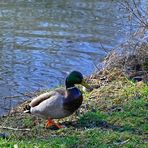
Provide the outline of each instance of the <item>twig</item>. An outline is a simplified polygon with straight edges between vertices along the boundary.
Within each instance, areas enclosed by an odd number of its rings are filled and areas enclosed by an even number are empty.
[[[136,8],[137,13],[140,17],[144,18],[143,17],[135,1],[136,0],[132,0],[135,8]]]
[[[121,5],[122,7],[127,8],[128,11],[131,12],[135,16],[135,18],[137,18],[138,23],[140,23],[143,24],[144,26],[147,26],[147,23],[143,20],[143,16],[142,17],[139,10],[134,0],[133,0],[134,6],[136,10],[136,12],[135,11],[134,8],[131,6],[131,4],[126,0],[124,2],[119,2],[120,5]],[[136,5],[136,6],[135,5]],[[137,13],[136,12],[137,12]]]
[[[122,145],[128,142],[130,139],[127,139],[127,140],[119,142],[112,142],[116,145]]]
[[[30,129],[24,129],[14,128],[10,127],[0,126],[0,129],[5,129],[17,131],[30,131]]]
[[[100,71],[100,70],[96,63],[94,61],[94,67],[95,65],[96,69]]]
[[[107,54],[109,51],[110,50],[108,50],[103,46],[101,42],[100,43],[101,47]]]

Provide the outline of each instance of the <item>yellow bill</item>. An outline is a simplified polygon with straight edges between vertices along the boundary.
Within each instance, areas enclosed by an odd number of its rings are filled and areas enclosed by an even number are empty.
[[[82,85],[90,91],[92,91],[94,89],[83,80],[81,83],[81,85]]]

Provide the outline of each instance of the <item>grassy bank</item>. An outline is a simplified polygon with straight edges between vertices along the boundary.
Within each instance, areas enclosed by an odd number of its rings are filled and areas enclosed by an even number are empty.
[[[148,147],[147,129],[148,129],[147,123],[148,117],[147,118],[148,113],[147,109],[148,105],[147,103],[148,97],[148,85],[143,82],[134,82],[128,79],[120,70],[115,69],[111,72],[107,71],[101,74],[96,74],[89,78],[88,77],[88,81],[95,89],[90,93],[84,93],[84,97],[85,99],[82,106],[78,112],[72,116],[62,120],[58,121],[67,127],[59,130],[47,129],[44,128],[44,121],[33,116],[28,115],[21,113],[23,108],[26,103],[22,104],[15,109],[10,115],[0,118],[0,124],[1,126],[0,133],[3,133],[5,138],[0,138],[0,147],[14,147],[14,145],[22,148],[27,147],[25,148],[40,147],[40,148],[47,147],[60,147],[64,148],[71,147],[133,147],[145,148]],[[12,129],[8,129],[11,127]]]

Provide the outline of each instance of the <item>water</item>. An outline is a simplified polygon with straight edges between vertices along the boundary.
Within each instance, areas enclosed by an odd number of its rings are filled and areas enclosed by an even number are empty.
[[[46,0],[1,0],[0,3],[0,98],[1,100],[0,107],[1,105],[0,114],[2,114],[25,99],[24,96],[13,98],[6,96],[13,96],[35,91],[42,89],[47,89],[64,84],[64,79],[68,72],[75,70],[79,70],[85,75],[89,75],[96,69],[95,65],[99,63],[107,53],[103,48],[102,50],[100,43],[108,50],[109,50],[116,46],[124,39],[125,33],[125,28],[119,18],[119,12],[122,17],[122,13],[119,9],[116,1],[114,2],[107,0],[103,1],[93,0],[95,1],[85,0],[78,0],[72,1],[64,0],[60,1],[56,0],[52,1]]]

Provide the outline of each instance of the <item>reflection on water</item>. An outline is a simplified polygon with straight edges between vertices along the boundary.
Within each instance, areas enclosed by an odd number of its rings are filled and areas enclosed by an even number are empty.
[[[61,1],[56,0],[52,1],[46,0],[7,0],[9,1],[1,0],[0,3],[0,94],[1,102],[0,107],[4,106],[9,109],[10,101],[3,98],[6,96],[13,96],[22,93],[35,91],[39,89],[47,89],[64,83],[64,79],[67,73],[73,70],[80,70],[83,74],[88,75],[94,71],[95,67],[94,63],[98,63],[105,56],[106,52],[100,47],[100,42],[105,48],[110,49],[115,46],[123,39],[124,33],[123,27],[119,25],[117,27],[118,21],[117,15],[119,12],[117,2],[113,2],[108,0],[104,1],[100,1],[96,0],[92,2],[88,0],[85,1],[81,0],[69,1],[65,0]],[[22,96],[19,100],[12,97],[12,105],[15,105],[24,99]],[[5,110],[1,109],[1,113]]]

